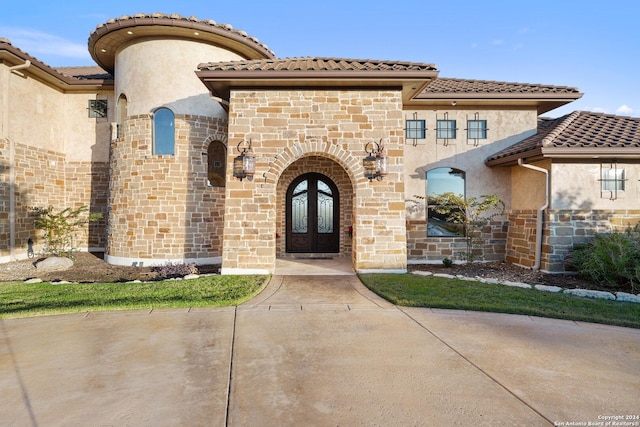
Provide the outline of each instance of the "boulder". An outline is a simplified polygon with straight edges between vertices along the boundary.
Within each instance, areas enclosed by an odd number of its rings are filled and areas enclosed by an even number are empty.
[[[63,271],[68,269],[73,266],[73,262],[71,259],[64,257],[50,257],[36,263],[35,266],[39,271]]]

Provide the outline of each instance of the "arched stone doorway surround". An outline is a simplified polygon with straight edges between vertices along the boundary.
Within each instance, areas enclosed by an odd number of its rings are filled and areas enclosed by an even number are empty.
[[[292,256],[286,249],[287,232],[286,221],[286,196],[287,190],[293,181],[300,176],[309,173],[317,173],[327,177],[336,185],[339,197],[339,251],[331,256],[352,257],[352,237],[349,233],[349,227],[353,227],[353,202],[354,188],[351,180],[345,169],[337,162],[328,158],[315,155],[309,155],[292,163],[282,174],[277,185],[277,202],[276,231],[277,235],[276,250],[276,257]]]
[[[337,183],[341,182],[342,221],[341,256],[348,256],[348,246],[345,239],[349,232],[349,223],[353,228],[350,250],[354,269],[359,272],[382,271],[399,272],[406,271],[406,232],[404,198],[404,184],[401,180],[401,169],[383,181],[370,181],[364,177],[362,162],[363,151],[356,155],[337,144],[319,140],[308,140],[284,147],[274,153],[266,154],[264,148],[254,144],[254,151],[256,155],[257,172],[252,181],[232,178],[227,181],[224,237],[223,246],[222,274],[272,274],[275,270],[276,256],[285,254],[285,244],[280,231],[284,230],[286,190],[288,186],[302,171],[301,167],[317,162],[316,171],[325,174]],[[229,149],[228,165],[232,165],[234,153]],[[347,213],[351,211],[351,221]]]

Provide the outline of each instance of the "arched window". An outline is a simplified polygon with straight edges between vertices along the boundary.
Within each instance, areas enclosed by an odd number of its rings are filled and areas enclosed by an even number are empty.
[[[154,154],[159,155],[175,155],[175,127],[174,114],[170,109],[162,107],[156,110],[153,116],[153,150]]]
[[[463,225],[453,223],[448,220],[449,215],[440,214],[435,210],[434,201],[436,196],[446,193],[452,193],[463,198],[465,197],[465,172],[461,170],[453,168],[438,168],[428,171],[426,175],[427,181],[427,236],[434,237],[458,237],[466,235]]]
[[[207,155],[208,171],[208,185],[215,187],[225,187],[226,178],[226,162],[227,150],[224,144],[219,141],[214,141],[209,144]]]

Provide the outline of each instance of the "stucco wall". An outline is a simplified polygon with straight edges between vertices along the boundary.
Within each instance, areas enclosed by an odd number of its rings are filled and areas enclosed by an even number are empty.
[[[614,195],[609,192],[601,192],[601,168],[600,161],[578,162],[561,162],[554,160],[552,167],[552,194],[551,209],[580,209],[584,210],[621,209],[640,209],[640,162],[624,161],[618,161],[616,168],[625,170],[625,190]],[[603,159],[603,166],[609,167],[610,163]],[[612,195],[618,198],[612,201]]]
[[[219,104],[211,99],[207,90],[195,74],[198,65],[205,62],[239,60],[244,59],[238,55],[215,46],[184,40],[146,40],[123,47],[116,55],[116,94],[124,93],[128,100],[128,115],[133,116],[148,114],[160,106],[170,107],[176,114],[183,114],[226,118],[226,114]]]
[[[7,137],[16,142],[38,148],[66,154],[68,161],[107,161],[110,131],[109,123],[115,116],[115,107],[112,94],[108,92],[76,93],[65,93],[32,77],[28,68],[20,71],[27,77],[22,77],[8,72],[6,66],[0,63],[0,74],[7,89],[3,89],[2,102],[0,106],[2,113],[3,138]],[[108,118],[98,119],[88,117],[88,102],[92,99],[108,99]]]
[[[511,210],[536,209],[545,204],[546,200],[546,175],[539,171],[532,170],[522,166],[514,166],[510,168],[511,174]],[[531,165],[551,171],[551,162],[548,160],[532,163]]]
[[[403,128],[404,120],[417,118],[426,120],[426,139],[408,140],[404,141],[404,156],[406,189],[405,194],[406,200],[415,200],[414,195],[424,196],[426,192],[426,172],[434,168],[449,167],[460,169],[466,172],[466,197],[477,197],[484,194],[497,194],[509,208],[511,202],[510,171],[506,168],[489,168],[483,163],[487,157],[535,133],[537,125],[537,114],[535,110],[464,110],[454,108],[450,110],[403,110]],[[479,113],[477,119],[487,120],[487,139],[479,140],[476,147],[473,140],[467,140],[467,120],[476,120],[475,113]],[[445,112],[448,120],[456,120],[457,136],[456,140],[448,140],[446,146],[444,140],[436,139],[436,121],[444,119]],[[407,216],[413,220],[425,218],[425,210],[409,211]]]
[[[466,172],[465,185],[466,197],[479,197],[486,194],[496,194],[505,204],[506,210],[525,199],[529,202],[540,197],[533,191],[528,191],[532,196],[525,195],[519,189],[512,191],[517,185],[522,184],[522,176],[511,172],[511,168],[489,168],[483,163],[489,156],[535,133],[537,125],[537,114],[535,110],[516,109],[512,110],[467,110],[454,108],[450,110],[408,110],[403,112],[403,120],[426,120],[426,139],[407,139],[404,143],[404,156],[406,189],[405,193],[408,224],[408,253],[410,262],[438,262],[446,257],[455,257],[457,253],[463,252],[465,247],[464,238],[427,237],[426,211],[425,200],[415,196],[425,197],[427,191],[426,174],[429,170],[442,167],[458,168]],[[492,260],[503,260],[505,252],[507,220],[503,217],[495,220],[483,234],[484,243],[478,246],[477,259]],[[457,132],[456,139],[446,141],[436,138],[436,120],[445,120],[445,112],[448,120],[456,120]],[[467,139],[467,120],[487,120],[487,139],[475,141]]]

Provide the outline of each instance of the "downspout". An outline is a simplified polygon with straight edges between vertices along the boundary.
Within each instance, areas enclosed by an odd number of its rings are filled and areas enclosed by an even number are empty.
[[[543,222],[543,218],[544,210],[548,208],[549,204],[549,171],[546,169],[524,163],[521,157],[518,161],[518,165],[532,170],[540,172],[545,174],[545,201],[543,205],[538,208],[537,221],[536,244],[536,254],[535,263],[533,267],[534,270],[539,270],[541,265],[542,242]]]
[[[10,136],[9,127],[10,119],[9,121],[10,91],[10,82],[9,75],[12,73],[24,78],[24,74],[18,70],[26,69],[31,66],[31,60],[25,60],[24,64],[8,67],[9,73],[6,80],[6,90],[3,105],[3,139],[9,142],[9,171],[10,175],[9,194],[9,208],[10,260],[14,261],[16,258],[15,254],[16,232],[15,226],[16,220],[15,216],[16,206],[16,194],[15,196],[16,186],[15,159],[15,143]]]

